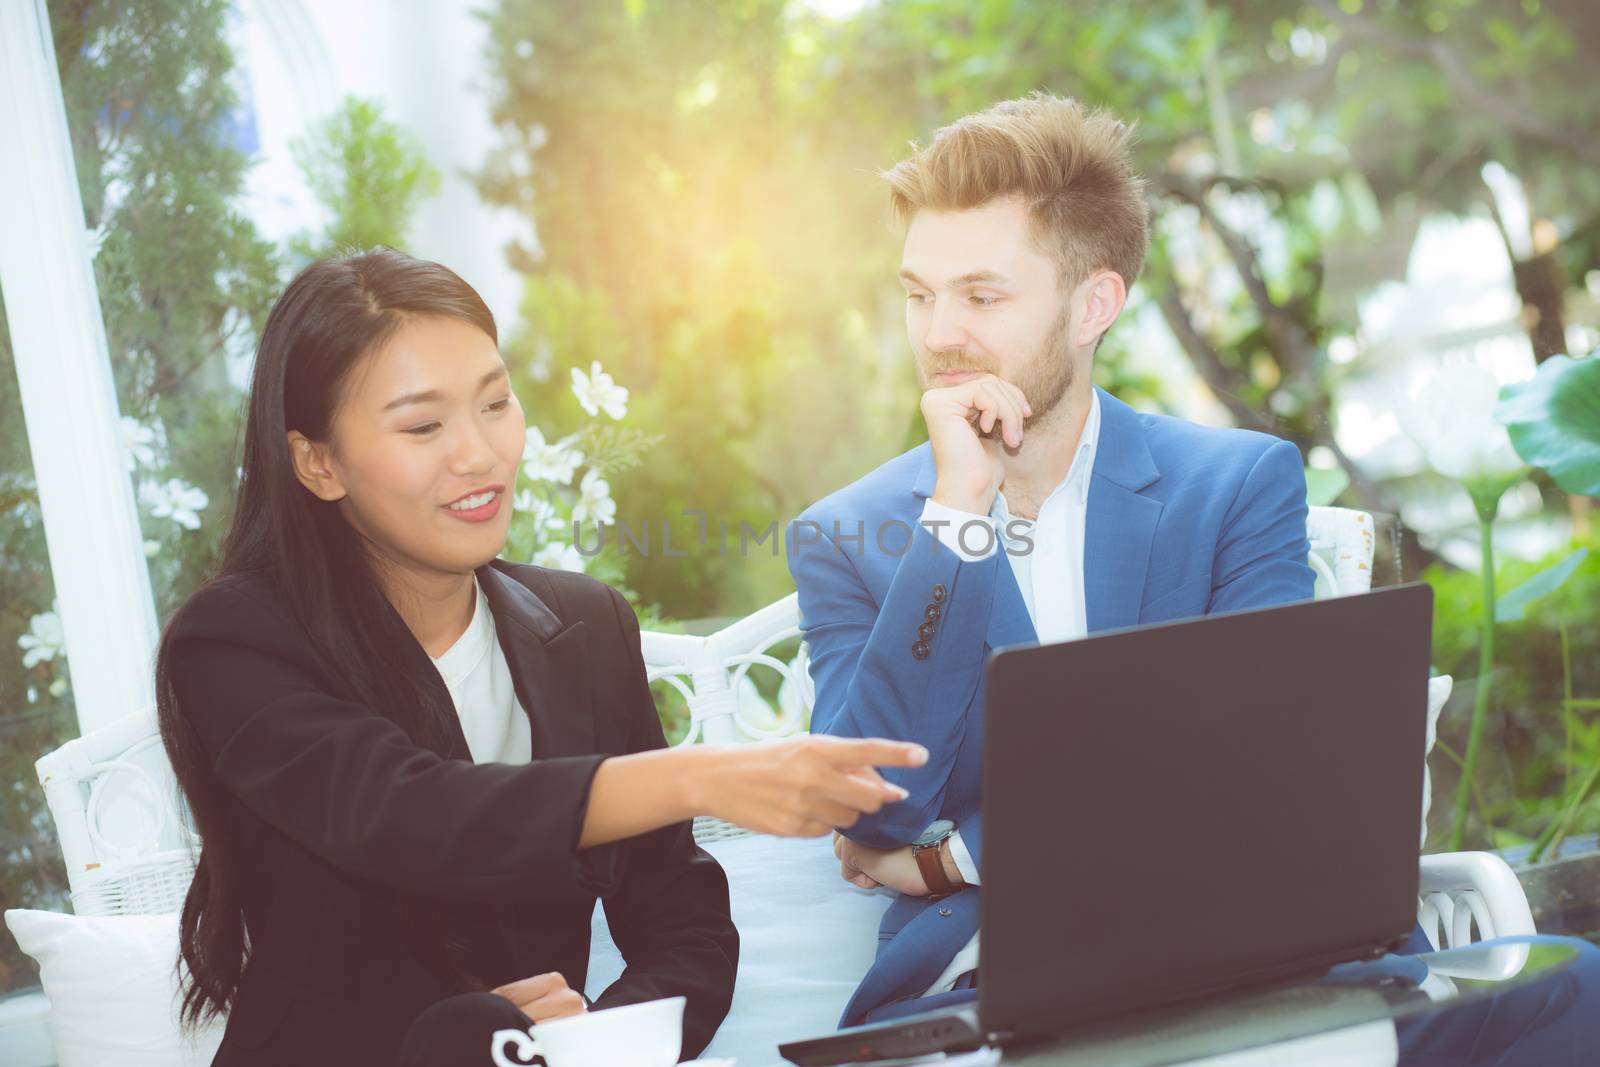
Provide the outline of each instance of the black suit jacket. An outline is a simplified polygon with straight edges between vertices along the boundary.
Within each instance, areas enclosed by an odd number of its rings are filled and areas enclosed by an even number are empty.
[[[170,674],[176,697],[213,769],[242,880],[250,956],[215,1064],[390,1064],[409,1025],[425,1007],[461,989],[435,945],[454,940],[467,970],[488,986],[555,970],[580,991],[586,978],[592,909],[599,898],[628,968],[596,1001],[597,1009],[678,994],[687,996],[684,1055],[697,1054],[708,1043],[731,1003],[738,948],[724,874],[683,823],[616,844],[576,850],[592,777],[602,757],[665,745],[647,684],[636,617],[616,591],[586,576],[495,560],[478,570],[521,704],[531,718],[532,764],[473,764],[455,717],[453,745],[445,757],[413,744],[395,724],[358,702],[348,684],[326,671],[267,579],[233,576],[207,587],[188,601],[171,622]],[[450,695],[418,642],[395,650],[396,663],[425,670],[445,708]]]

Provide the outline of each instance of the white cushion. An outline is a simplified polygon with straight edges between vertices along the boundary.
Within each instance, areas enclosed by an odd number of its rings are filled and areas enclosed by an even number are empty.
[[[863,891],[843,882],[829,837],[783,839],[762,835],[707,843],[704,847],[723,865],[729,879],[731,913],[742,943],[731,1011],[704,1056],[736,1057],[739,1067],[773,1067],[782,1063],[777,1043],[834,1032],[847,1000],[874,960],[879,922],[892,898],[887,890]],[[624,964],[613,942],[601,908],[596,907],[587,994],[594,998],[621,973]]]
[[[81,916],[16,908],[5,912],[6,922],[21,948],[39,964],[43,988],[50,1002],[49,1024],[59,1067],[202,1067],[210,1063],[222,1038],[223,1025],[220,1021],[189,1039],[179,1032],[176,961],[178,949],[176,914],[140,916]]]

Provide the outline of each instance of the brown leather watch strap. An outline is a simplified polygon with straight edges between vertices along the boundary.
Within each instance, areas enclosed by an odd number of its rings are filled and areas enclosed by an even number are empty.
[[[949,880],[944,869],[941,850],[948,837],[935,844],[913,846],[913,855],[925,883],[930,891],[929,898],[934,899],[950,895],[960,888]]]

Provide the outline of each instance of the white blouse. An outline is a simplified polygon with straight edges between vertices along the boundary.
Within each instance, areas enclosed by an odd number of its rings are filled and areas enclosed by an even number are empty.
[[[476,597],[472,619],[463,634],[440,656],[430,658],[444,680],[459,718],[474,763],[496,762],[517,764],[531,762],[531,732],[529,720],[517,697],[506,658],[497,638],[495,624],[485,593],[474,576]]]

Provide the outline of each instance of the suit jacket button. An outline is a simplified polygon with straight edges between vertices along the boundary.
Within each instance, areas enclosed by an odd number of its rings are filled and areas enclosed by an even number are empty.
[[[932,598],[935,604],[942,603],[946,597],[947,593],[946,587],[942,584],[936,584],[932,590]]]
[[[929,646],[925,640],[919,640],[912,645],[912,653],[916,659],[923,660],[928,657],[930,650]]]
[[[925,641],[933,637],[936,631],[935,624],[926,622],[919,626],[918,633],[920,638]]]
[[[949,917],[953,914],[953,910],[948,907],[941,907],[937,913],[942,917]]]
[[[928,622],[937,622],[942,617],[942,610],[938,604],[929,604],[925,610],[925,617]]]

